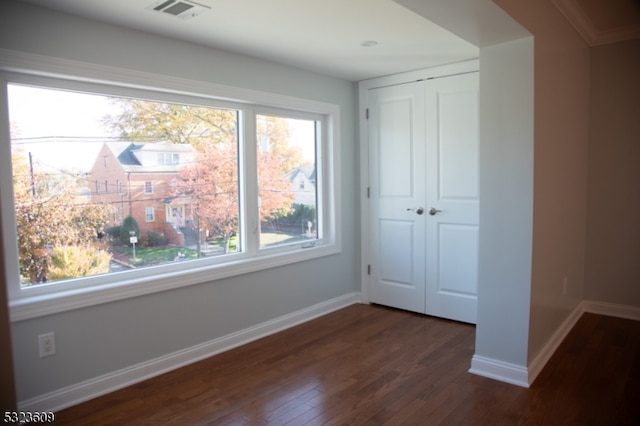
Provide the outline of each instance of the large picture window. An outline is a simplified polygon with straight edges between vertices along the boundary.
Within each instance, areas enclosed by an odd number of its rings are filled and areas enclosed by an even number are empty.
[[[12,168],[21,283],[23,287],[101,274],[168,263],[180,260],[223,254],[238,249],[239,200],[238,175],[238,110],[232,110],[92,94],[33,86],[8,84]],[[127,192],[108,191],[108,181],[127,181]],[[83,112],[82,128],[78,128],[77,114]],[[32,105],[37,98],[39,106]]]
[[[335,229],[329,180],[321,178],[329,172],[328,164],[319,163],[320,153],[329,151],[328,126],[330,115],[283,109],[190,96],[177,96],[150,91],[135,91],[137,96],[122,95],[123,89],[110,91],[106,85],[92,90],[77,89],[71,82],[23,77],[6,79],[11,177],[13,184],[13,223],[18,261],[10,283],[12,300],[78,289],[99,288],[116,283],[146,282],[175,272],[189,274],[191,261],[195,270],[223,270],[222,276],[309,258],[308,249],[335,244]],[[305,256],[294,255],[301,248]],[[270,259],[260,267],[261,258]],[[274,263],[274,254],[283,260]]]

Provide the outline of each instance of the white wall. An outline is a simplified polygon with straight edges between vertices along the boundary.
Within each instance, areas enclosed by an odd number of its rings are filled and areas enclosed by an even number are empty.
[[[529,364],[536,359],[557,331],[581,303],[584,285],[586,238],[587,172],[589,113],[589,48],[556,7],[551,0],[524,2],[517,0],[494,0],[508,13],[534,35],[535,109],[534,192],[534,221],[530,325],[529,334]]]
[[[187,348],[359,290],[357,206],[350,200],[355,200],[358,168],[356,163],[357,135],[355,112],[356,86],[352,83],[230,53],[102,24],[13,1],[3,2],[3,12],[0,16],[0,48],[179,77],[338,104],[341,108],[342,202],[342,254],[189,287],[13,323],[11,327],[18,401],[23,401],[161,356]],[[37,335],[51,331],[56,333],[57,355],[38,360]]]
[[[478,319],[475,356],[526,368],[527,363],[531,277],[533,205],[533,41],[531,37],[481,48],[480,54],[480,241],[478,300]]]

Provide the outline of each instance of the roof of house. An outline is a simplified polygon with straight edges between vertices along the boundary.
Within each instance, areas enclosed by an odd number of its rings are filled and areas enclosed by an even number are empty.
[[[195,151],[191,145],[185,144],[172,144],[164,142],[152,143],[116,142],[108,142],[106,144],[126,172],[151,172],[155,173],[172,172],[177,172],[180,164],[162,164],[144,165],[141,161],[141,157],[137,156],[136,153],[182,153],[191,154]]]
[[[300,166],[291,171],[288,175],[289,181],[293,181],[298,174],[301,173],[310,181],[315,183],[316,179],[316,171],[315,166]]]

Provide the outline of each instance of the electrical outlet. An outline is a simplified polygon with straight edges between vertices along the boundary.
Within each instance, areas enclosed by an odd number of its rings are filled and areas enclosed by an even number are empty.
[[[40,358],[42,358],[50,356],[55,355],[56,351],[55,338],[55,334],[52,332],[44,334],[38,336],[38,340],[39,354]]]

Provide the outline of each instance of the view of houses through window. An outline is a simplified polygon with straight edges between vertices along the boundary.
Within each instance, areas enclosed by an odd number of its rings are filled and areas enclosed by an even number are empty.
[[[284,114],[260,114],[254,116],[256,133],[249,141],[240,141],[243,109],[220,108],[91,94],[10,83],[8,87],[14,195],[20,275],[23,286],[128,270],[207,257],[219,257],[244,252],[251,238],[258,238],[257,246],[263,249],[318,239],[318,192],[316,186],[316,151],[320,127],[316,119],[291,118]],[[243,201],[245,194],[255,194],[259,231],[256,235],[240,235],[248,227]],[[257,146],[254,164],[244,164],[243,146]],[[239,172],[247,167],[256,167],[257,183],[244,179]]]

